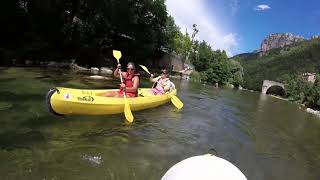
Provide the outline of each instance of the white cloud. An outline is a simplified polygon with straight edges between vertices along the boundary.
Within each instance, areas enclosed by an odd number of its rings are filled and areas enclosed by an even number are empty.
[[[272,8],[270,6],[265,4],[260,4],[262,5],[258,5],[253,9],[256,11],[266,11]]]
[[[239,37],[238,39],[237,34],[231,33],[223,37],[223,41],[225,45],[226,43],[228,46],[226,50],[228,51],[232,51],[231,50],[238,47],[238,43]]]
[[[231,32],[226,32],[223,28],[222,24],[219,24],[214,14],[210,13],[210,16],[207,12],[206,5],[204,0],[187,0],[189,1],[181,0],[167,0],[166,3],[169,14],[174,17],[176,23],[184,33],[186,28],[189,33],[192,33],[192,25],[197,23],[197,29],[199,29],[199,33],[197,34],[196,39],[201,40],[205,40],[210,44],[213,49],[219,49],[227,51],[228,56],[232,56],[232,53],[238,45],[238,39],[236,34]]]

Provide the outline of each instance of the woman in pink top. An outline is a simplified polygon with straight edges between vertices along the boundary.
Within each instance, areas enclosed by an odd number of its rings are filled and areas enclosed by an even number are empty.
[[[160,71],[162,72],[161,75],[155,78],[153,78],[153,74],[151,74],[150,81],[155,83],[154,84],[153,89],[151,89],[151,93],[155,95],[160,95],[164,94],[168,91],[170,91],[175,88],[174,85],[169,79],[167,70],[163,69],[165,70]]]

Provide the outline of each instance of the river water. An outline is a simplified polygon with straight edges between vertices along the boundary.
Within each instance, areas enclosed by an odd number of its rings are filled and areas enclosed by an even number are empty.
[[[160,179],[169,168],[176,163],[189,157],[208,153],[214,153],[236,165],[249,179],[260,180],[281,180],[285,179],[296,180],[320,180],[320,118],[306,112],[296,104],[253,92],[224,89],[219,89],[195,83],[175,81],[179,91],[178,95],[185,105],[182,111],[177,111],[172,104],[168,104],[154,109],[138,112],[134,112],[135,122],[130,125],[125,122],[123,115],[101,116],[76,116],[56,117],[49,114],[45,102],[45,95],[51,87],[59,86],[79,88],[105,88],[116,87],[117,80],[103,81],[88,80],[85,75],[65,72],[31,68],[1,68],[0,73],[0,171],[1,179],[41,179],[51,180],[66,179],[70,180],[89,179],[114,179],[147,180]],[[143,82],[142,86],[150,86],[149,82]]]

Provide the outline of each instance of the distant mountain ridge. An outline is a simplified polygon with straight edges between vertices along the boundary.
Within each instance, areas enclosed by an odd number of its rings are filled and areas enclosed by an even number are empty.
[[[290,35],[282,36],[282,38],[288,37],[289,41],[279,38],[275,38],[277,36],[268,36],[273,38],[267,38],[277,41],[281,39],[280,43],[276,44],[271,43],[273,48],[269,49],[263,56],[260,52],[239,54],[231,58],[239,62],[243,68],[244,72],[244,80],[243,87],[254,90],[261,90],[263,80],[271,80],[275,81],[280,82],[288,76],[295,75],[300,75],[304,73],[320,73],[320,36],[314,36],[310,39],[304,39],[303,41],[301,37],[294,37]],[[290,41],[292,44],[288,43]]]
[[[282,48],[286,46],[290,45],[294,43],[304,41],[305,39],[304,37],[291,34],[292,33],[273,33],[275,34],[271,34],[265,38],[262,42],[260,47],[260,51],[261,55],[265,55],[269,51],[272,49],[278,48]]]
[[[262,91],[263,80],[269,80],[279,82],[284,84],[285,92],[278,90],[270,93],[276,93],[284,95],[291,101],[305,104],[309,108],[320,110],[320,36],[313,36],[309,39],[302,38],[301,36],[295,36],[288,33],[282,34],[273,34],[268,36],[261,44],[260,51],[256,52],[239,54],[230,59],[240,62],[243,69],[243,81],[240,85],[245,88],[258,91]],[[308,83],[311,74],[313,81]]]
[[[234,56],[233,58],[238,57],[242,58],[247,57],[255,57],[256,55],[263,56],[269,54],[267,53],[273,49],[282,48],[283,48],[294,44],[300,42],[309,40],[301,36],[292,34],[293,33],[274,33],[269,35],[261,42],[260,48],[252,52],[239,54]],[[320,39],[320,36],[318,35],[313,35],[310,40],[316,39]]]

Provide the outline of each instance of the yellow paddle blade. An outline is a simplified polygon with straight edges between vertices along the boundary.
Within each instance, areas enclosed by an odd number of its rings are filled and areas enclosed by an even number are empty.
[[[113,50],[113,55],[117,60],[119,64],[119,60],[121,57],[122,56],[121,51],[115,50]]]
[[[148,70],[147,67],[146,67],[142,65],[138,65],[148,73],[151,74]]]
[[[128,122],[132,123],[134,119],[134,118],[129,105],[126,99],[125,98],[125,102],[124,113],[126,118]]]
[[[172,97],[171,95],[171,102],[179,109],[181,109],[183,106],[183,104],[178,97],[173,95]]]

